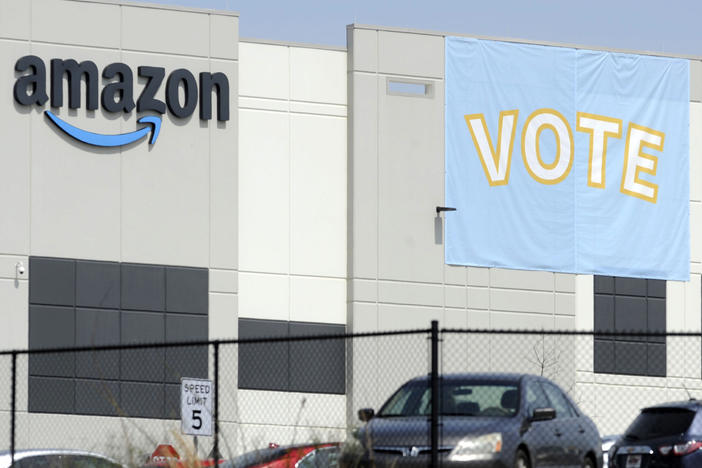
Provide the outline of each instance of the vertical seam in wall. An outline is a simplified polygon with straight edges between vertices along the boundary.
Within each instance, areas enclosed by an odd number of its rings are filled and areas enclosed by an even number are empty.
[[[119,231],[119,247],[118,247],[120,266],[120,320],[121,318],[121,263],[124,259],[123,258],[124,230],[123,225],[124,193],[123,167],[124,163],[124,152],[122,147],[120,147],[119,152]],[[119,41],[119,48],[120,60],[123,64],[124,62],[123,39],[124,33],[123,11],[125,6],[119,4],[119,20],[120,24]],[[124,131],[123,125],[125,120],[120,119],[120,132]],[[121,329],[120,331],[120,341],[121,339]],[[120,393],[120,400],[121,398],[121,391]],[[121,352],[119,354],[121,357]]]
[[[380,93],[379,56],[379,50],[380,34],[378,30],[375,30],[376,38],[376,50],[375,52],[376,66],[375,74],[376,78],[376,104],[375,108],[376,116],[376,142],[375,140],[376,150],[375,156],[376,162],[376,185],[375,189],[376,203],[376,243],[375,248],[376,252],[375,257],[376,269],[375,274],[376,292],[375,296],[376,308],[375,314],[376,324],[376,330],[379,330],[380,322],[380,313],[379,284],[380,280],[379,276],[380,250],[380,105],[381,97]],[[376,350],[376,359],[379,359],[379,347]]]
[[[288,209],[288,282],[288,288],[287,319],[289,323],[292,319],[292,285],[293,253],[293,202],[293,141],[291,105],[292,99],[292,49],[289,45],[287,48],[288,62],[288,98],[286,116],[287,114],[289,136],[288,141],[288,174],[289,180]],[[288,326],[288,335],[289,333],[289,324]],[[289,385],[289,376],[288,378],[288,387]]]
[[[32,113],[28,113],[29,140],[28,144],[29,148],[28,169],[28,175],[27,186],[29,189],[28,198],[29,212],[28,216],[27,249],[27,255],[30,256],[32,252],[32,190],[33,142],[33,124]],[[28,42],[30,53],[34,54],[33,47],[33,11],[34,1],[30,0],[29,25],[29,40]],[[29,315],[29,310],[27,310],[27,315]],[[31,276],[31,271],[29,273]]]
[[[212,256],[213,242],[213,236],[215,231],[213,228],[213,212],[212,208],[213,200],[212,194],[215,185],[212,179],[212,167],[213,163],[212,150],[212,141],[213,135],[211,121],[209,121],[207,126],[208,130],[208,181],[209,185],[208,196],[208,225],[209,229],[208,242],[208,269],[213,266]],[[208,43],[208,72],[212,72],[212,53],[213,15],[208,13],[208,24],[209,28]],[[208,316],[209,314],[209,300],[208,302]],[[209,278],[208,280],[208,293],[209,291]],[[209,336],[209,326],[208,328],[208,338]]]

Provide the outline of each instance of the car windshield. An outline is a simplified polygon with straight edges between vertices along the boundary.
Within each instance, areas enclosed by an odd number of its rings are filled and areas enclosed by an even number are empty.
[[[466,380],[443,380],[441,384],[440,414],[444,416],[467,416],[510,417],[516,414],[519,404],[518,382]],[[431,411],[431,391],[428,380],[409,383],[400,388],[383,406],[378,413],[378,417],[397,417],[428,416]]]
[[[637,440],[679,435],[685,433],[688,429],[695,415],[695,412],[684,408],[651,408],[643,410],[626,431],[625,436],[628,438]]]

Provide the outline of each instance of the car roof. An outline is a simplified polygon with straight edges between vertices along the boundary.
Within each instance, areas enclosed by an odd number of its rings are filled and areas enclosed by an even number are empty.
[[[646,407],[641,410],[644,411],[654,409],[674,408],[679,409],[686,409],[696,411],[702,408],[702,401],[693,399],[688,400],[663,403]]]
[[[102,454],[83,450],[65,449],[24,449],[20,450],[15,450],[14,455],[14,461],[34,456],[51,455],[67,455],[88,456],[97,457],[117,463],[109,457]],[[11,457],[11,450],[0,450],[0,466],[9,465]]]
[[[520,382],[524,377],[536,378],[540,378],[540,377],[527,374],[511,373],[492,373],[487,372],[483,373],[453,373],[441,374],[440,378],[445,381],[456,380],[483,380],[505,382]],[[410,380],[410,382],[416,382],[427,381],[430,377],[427,375],[422,376]]]

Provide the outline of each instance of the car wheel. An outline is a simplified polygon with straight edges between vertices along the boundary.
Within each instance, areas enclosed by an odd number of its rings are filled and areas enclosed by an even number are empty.
[[[527,455],[522,449],[518,450],[515,457],[514,468],[530,468],[530,464],[529,459]]]
[[[588,456],[586,456],[583,462],[582,467],[585,468],[596,468],[596,467],[592,459]]]

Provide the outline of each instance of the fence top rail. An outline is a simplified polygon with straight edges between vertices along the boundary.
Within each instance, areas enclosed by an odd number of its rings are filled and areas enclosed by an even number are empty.
[[[357,333],[291,336],[253,338],[240,339],[183,341],[148,343],[139,343],[104,345],[93,345],[73,347],[63,347],[7,350],[0,351],[0,356],[32,354],[45,354],[63,352],[85,352],[164,348],[253,344],[283,342],[318,341],[327,341],[332,340],[417,335],[425,334],[429,337],[431,329],[416,329]],[[491,329],[477,328],[460,329],[456,328],[443,328],[438,331],[442,334],[489,335],[522,335],[545,336],[581,336],[604,337],[693,337],[702,338],[702,332],[671,332],[619,331],[612,332],[580,330]]]
[[[8,350],[0,351],[0,356],[27,354],[44,354],[64,352],[110,351],[119,350],[147,349],[201,346],[228,345],[305,341],[317,341],[395,336],[430,334],[431,329],[426,329],[415,329],[344,334],[325,334],[290,336],[252,338],[240,339],[210,340],[176,341],[168,342],[103,345],[93,345],[73,347],[62,347]]]

